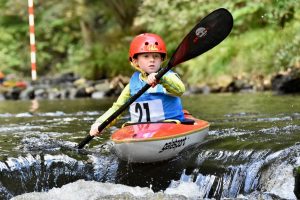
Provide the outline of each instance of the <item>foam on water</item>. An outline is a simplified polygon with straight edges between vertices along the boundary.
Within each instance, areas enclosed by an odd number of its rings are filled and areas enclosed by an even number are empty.
[[[21,133],[26,131],[41,130],[43,129],[43,126],[37,126],[29,125],[31,126],[25,125],[17,125],[13,124],[11,125],[0,127],[0,134],[1,132],[6,133]]]
[[[230,129],[225,129],[209,131],[209,133],[208,134],[212,136],[224,137],[233,136],[237,136],[249,134],[254,133],[254,131],[243,130],[235,128],[228,128]]]
[[[16,116],[14,117],[20,118],[26,117],[30,117],[34,116],[30,113],[25,112],[27,113],[22,113],[16,114]]]
[[[8,167],[11,171],[18,170],[19,172],[22,168],[26,168],[39,161],[30,154],[26,154],[28,155],[25,157],[20,156],[17,158],[11,158],[13,157],[8,158],[6,162]]]
[[[44,163],[45,163],[47,167],[52,165],[51,164],[54,162],[56,163],[59,162],[69,164],[74,164],[78,162],[79,163],[83,165],[82,161],[77,161],[77,160],[72,158],[68,156],[63,154],[59,155],[54,155],[46,154],[44,157]]]
[[[29,117],[40,116],[53,117],[70,116],[99,116],[100,114],[101,113],[96,111],[92,112],[82,112],[82,111],[74,113],[66,113],[62,111],[57,111],[55,112],[45,112],[35,113],[33,114],[29,112],[15,113],[17,114],[11,113],[2,113],[0,114],[0,118],[16,117],[18,118]]]
[[[260,122],[269,122],[284,121],[291,121],[293,120],[292,117],[288,116],[285,116],[281,117],[277,117],[263,118],[258,118],[257,121]]]
[[[78,200],[108,199],[162,199],[169,200],[173,199],[182,200],[187,199],[194,200],[201,198],[203,194],[196,183],[188,182],[182,182],[176,187],[172,188],[168,188],[164,191],[154,193],[152,189],[145,187],[132,187],[120,184],[105,183],[101,183],[93,181],[78,180],[78,181],[65,185],[60,188],[54,188],[46,192],[36,192],[23,194],[23,195],[16,196],[11,200],[50,200],[54,199],[59,200],[63,200],[67,199]]]
[[[0,113],[0,118],[6,118],[11,117],[15,117],[15,115],[10,113]]]
[[[9,169],[7,165],[3,162],[0,162],[0,172],[4,171],[4,170],[8,171]]]
[[[290,134],[296,131],[299,131],[300,130],[300,126],[296,125],[287,125],[289,126],[279,127],[274,126],[269,128],[264,128],[258,131],[261,133],[266,134],[276,135],[279,134]]]
[[[119,184],[106,183],[102,183],[91,181],[78,180],[76,182],[65,185],[60,188],[54,188],[46,192],[37,192],[29,193],[17,196],[11,199],[18,200],[38,200],[42,199],[47,200],[54,200],[52,199],[61,200],[71,199],[74,200],[85,200],[100,199],[103,197],[120,195],[121,193],[124,198],[127,194],[128,197],[132,196],[139,197],[145,197],[148,195],[152,195],[155,193],[151,189],[147,188],[135,187],[131,187]]]
[[[202,193],[204,192],[200,190],[199,191],[199,187],[196,183],[192,182],[179,182],[181,183],[177,184],[177,187],[175,187],[167,188],[164,192],[165,194],[174,195],[181,195],[187,198],[191,199],[195,199],[204,198],[202,197],[206,195]]]

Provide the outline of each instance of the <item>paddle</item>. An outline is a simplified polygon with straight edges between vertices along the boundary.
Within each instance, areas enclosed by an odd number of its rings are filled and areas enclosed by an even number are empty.
[[[188,33],[180,44],[171,58],[168,63],[167,66],[160,70],[156,76],[157,81],[158,80],[173,67],[181,63],[191,59],[204,53],[217,45],[226,38],[229,34],[233,26],[233,19],[231,14],[227,9],[221,8],[214,11],[204,18]],[[146,91],[152,86],[146,84],[140,91],[133,96],[123,105],[114,113],[103,122],[98,128],[99,132],[100,132],[116,118],[126,109],[138,98]],[[83,141],[78,144],[78,149],[83,148],[88,142],[92,140],[94,136],[88,135]]]

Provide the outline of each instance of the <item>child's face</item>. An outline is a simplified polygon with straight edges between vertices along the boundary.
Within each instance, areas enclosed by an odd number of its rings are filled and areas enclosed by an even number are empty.
[[[133,60],[135,64],[139,67],[145,72],[149,74],[154,73],[158,71],[163,60],[161,54],[157,53],[140,53],[142,54],[138,54],[136,59]]]

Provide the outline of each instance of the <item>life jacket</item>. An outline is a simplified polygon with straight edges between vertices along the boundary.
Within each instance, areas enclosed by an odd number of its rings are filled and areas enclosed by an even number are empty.
[[[182,121],[184,117],[181,101],[179,97],[168,94],[165,89],[160,83],[155,86],[150,88],[143,94],[133,103],[131,105],[129,109],[130,114],[132,122],[153,122],[162,121],[168,119],[174,119]],[[141,72],[135,72],[132,76],[130,80],[130,95],[132,96],[136,94],[140,89],[146,85],[145,81],[141,80],[140,76]],[[167,73],[175,73],[170,71]]]

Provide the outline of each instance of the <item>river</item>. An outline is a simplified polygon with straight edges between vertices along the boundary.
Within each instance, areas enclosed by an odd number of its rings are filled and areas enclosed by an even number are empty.
[[[124,122],[129,119],[128,115],[123,115],[116,125],[106,130],[101,137],[95,138],[81,151],[72,148],[88,134],[89,127],[97,117],[107,110],[115,99],[94,100],[90,99],[57,100],[13,101],[0,101],[0,199],[142,199],[194,199],[205,198],[284,199],[297,199],[293,191],[295,183],[293,169],[300,165],[300,96],[292,95],[281,96],[270,93],[245,93],[233,94],[224,94],[196,95],[182,97],[184,108],[190,111],[195,117],[209,121],[211,125],[206,142],[196,149],[191,149],[182,153],[172,160],[149,164],[134,164],[120,161],[111,150],[112,144],[109,140],[110,133],[114,131]]]

